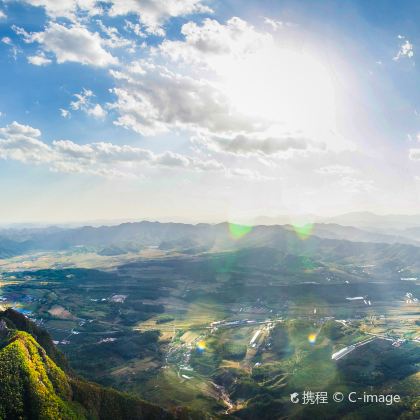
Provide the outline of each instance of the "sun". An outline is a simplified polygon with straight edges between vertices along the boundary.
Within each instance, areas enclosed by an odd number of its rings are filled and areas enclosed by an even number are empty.
[[[272,45],[238,60],[229,60],[221,74],[224,89],[234,107],[240,112],[265,122],[270,126],[272,131],[280,130],[283,134],[287,130],[315,133],[322,133],[326,130],[330,130],[334,123],[335,115],[335,102],[334,77],[328,66],[315,55],[305,51],[299,51],[289,48]]]

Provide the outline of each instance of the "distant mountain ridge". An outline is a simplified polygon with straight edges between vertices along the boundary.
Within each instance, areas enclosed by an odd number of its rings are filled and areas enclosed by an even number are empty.
[[[370,231],[351,226],[345,226],[335,223],[317,223],[313,225],[312,234],[322,238],[346,240],[356,242],[389,243],[387,244],[399,243],[420,246],[420,227],[417,234],[410,235],[409,231],[390,233],[384,233],[381,231]]]
[[[125,223],[116,226],[84,227],[70,229],[54,228],[0,232],[0,258],[7,258],[26,253],[41,251],[62,251],[77,247],[91,247],[101,255],[118,255],[128,252],[135,252],[144,247],[159,247],[164,250],[178,249],[196,252],[231,249],[241,247],[270,246],[274,243],[278,245],[283,240],[289,243],[295,241],[300,242],[306,238],[299,237],[299,227],[288,225],[263,225],[245,228],[227,223],[213,224],[200,224],[194,225],[178,223],[145,222]],[[396,244],[420,246],[420,228],[390,233],[386,233],[330,223],[316,223],[305,228],[309,237],[328,240],[345,241],[378,244]]]
[[[380,231],[383,233],[396,230],[403,230],[418,227],[420,227],[420,214],[407,215],[399,214],[395,214],[381,215],[366,211],[362,212],[351,212],[333,216],[319,216],[312,214],[305,214],[293,216],[286,215],[270,216],[272,217],[261,216],[254,219],[251,224],[275,225],[311,223],[324,224],[337,224],[343,226],[349,226],[372,231]]]

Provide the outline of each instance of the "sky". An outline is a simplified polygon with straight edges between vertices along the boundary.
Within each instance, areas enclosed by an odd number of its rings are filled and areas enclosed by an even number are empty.
[[[370,211],[378,213],[420,213],[420,85],[417,47],[420,43],[420,3],[416,0],[330,0],[109,0],[0,0],[0,222],[5,223],[39,222],[50,223],[99,220],[248,221],[260,216],[315,214],[325,216],[356,211]]]

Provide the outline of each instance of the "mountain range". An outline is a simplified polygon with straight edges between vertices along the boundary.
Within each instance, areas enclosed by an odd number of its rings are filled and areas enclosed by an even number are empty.
[[[6,258],[27,253],[41,251],[62,251],[77,248],[89,248],[103,255],[115,255],[137,251],[144,247],[158,247],[165,251],[178,250],[193,253],[207,251],[219,251],[249,247],[272,247],[305,251],[309,249],[315,253],[323,253],[325,249],[340,254],[342,248],[357,254],[366,253],[376,253],[380,250],[389,253],[391,248],[400,254],[402,249],[409,254],[418,255],[420,242],[420,228],[412,228],[390,233],[369,230],[351,226],[345,226],[333,223],[319,223],[301,226],[283,225],[262,225],[250,227],[226,223],[214,224],[198,224],[164,223],[143,221],[112,226],[68,228],[51,227],[38,229],[6,230],[0,231],[0,258]]]

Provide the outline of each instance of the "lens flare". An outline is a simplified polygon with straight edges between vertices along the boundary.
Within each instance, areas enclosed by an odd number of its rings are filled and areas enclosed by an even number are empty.
[[[205,341],[201,340],[197,343],[197,350],[202,352],[206,349],[206,345]]]
[[[312,333],[310,335],[309,333],[308,340],[311,345],[315,344],[317,336],[316,334]]]
[[[308,223],[304,224],[294,224],[292,225],[295,232],[300,239],[304,240],[308,238],[312,233],[314,226],[312,223]]]
[[[236,240],[240,239],[252,231],[252,226],[241,225],[230,223],[229,224],[229,231],[232,238]]]

